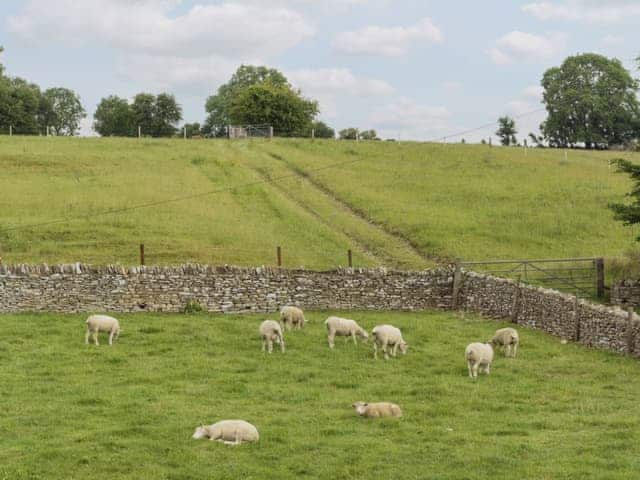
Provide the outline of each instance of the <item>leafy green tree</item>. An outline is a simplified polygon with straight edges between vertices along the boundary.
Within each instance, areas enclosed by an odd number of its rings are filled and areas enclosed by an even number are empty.
[[[183,126],[183,130],[186,130],[186,136],[187,138],[191,138],[194,136],[198,136],[202,135],[202,133],[200,123],[196,122],[194,123],[188,123]]]
[[[327,125],[327,124],[321,121],[316,121],[311,125],[314,130],[314,134],[316,138],[335,138],[335,130]]]
[[[38,117],[41,99],[41,93],[38,86],[20,78],[11,78],[2,76],[0,79],[0,129],[5,132],[12,126],[14,133],[23,134],[37,134],[39,130],[38,126]]]
[[[263,82],[246,87],[236,94],[229,105],[229,118],[232,123],[237,125],[264,124],[273,126],[275,135],[282,136],[309,136],[313,119],[318,113],[318,102],[308,100],[286,85],[273,84],[269,82]]]
[[[178,105],[174,96],[166,93],[162,93],[156,96],[146,93],[141,93],[135,96],[131,108],[133,116],[134,131],[137,131],[138,126],[141,128],[142,134],[157,137],[173,136],[176,132],[176,125],[182,118],[182,108]]]
[[[496,133],[500,138],[501,144],[504,146],[517,145],[517,140],[515,135],[518,133],[516,129],[515,121],[511,118],[507,116],[498,118],[498,125],[499,127]]]
[[[613,144],[624,144],[637,137],[640,130],[640,109],[637,96],[638,83],[617,59],[609,59],[601,55],[590,53],[567,58],[560,67],[555,67],[546,71],[541,82],[544,89],[543,100],[548,112],[548,117],[541,126],[541,130],[552,146],[568,147],[581,143],[588,149],[606,147]]]
[[[71,90],[66,88],[52,88],[47,90],[43,93],[44,101],[39,105],[45,110],[46,114],[45,123],[53,129],[57,135],[64,135],[73,136],[78,132],[81,120],[86,117],[86,113],[77,94]]]
[[[375,130],[366,130],[359,133],[359,138],[362,140],[379,140],[379,139]]]
[[[633,200],[628,204],[618,203],[609,204],[609,208],[614,212],[614,218],[622,222],[626,226],[631,226],[640,223],[640,166],[628,160],[622,159],[617,159],[612,161],[617,167],[618,172],[628,174],[631,178],[633,185],[631,192],[626,195]],[[640,242],[640,235],[635,239]]]
[[[278,70],[261,66],[241,65],[228,82],[220,87],[217,93],[207,99],[205,109],[208,115],[203,128],[204,133],[214,136],[225,136],[228,124],[271,124],[276,135],[285,136],[310,135],[313,119],[318,113],[317,102],[302,97],[301,92],[292,88],[284,75]]]
[[[140,93],[135,96],[131,107],[134,125],[134,129],[137,135],[138,126],[140,128],[143,135],[153,135],[154,128],[155,96],[152,94],[144,93]]]
[[[93,128],[100,136],[132,136],[136,134],[134,123],[133,111],[127,100],[113,95],[101,100],[94,114],[94,123]]]
[[[359,132],[357,128],[345,128],[347,129],[340,130],[339,133],[339,138],[342,140],[355,140],[358,138]]]
[[[166,93],[161,93],[156,97],[155,102],[153,116],[153,129],[151,133],[155,137],[161,137],[172,136],[177,132],[176,124],[182,120],[182,109],[178,104],[174,96]]]

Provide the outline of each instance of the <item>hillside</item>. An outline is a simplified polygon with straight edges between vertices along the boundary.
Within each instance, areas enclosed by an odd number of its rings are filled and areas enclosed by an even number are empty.
[[[609,160],[623,154],[602,152],[530,150],[481,146],[378,142],[344,142],[277,139],[273,141],[209,141],[0,137],[0,254],[3,262],[42,262],[137,263],[139,242],[146,245],[147,263],[169,264],[192,261],[221,264],[274,265],[276,245],[282,246],[284,267],[324,268],[347,264],[347,249],[353,250],[354,265],[383,265],[404,268],[424,268],[440,260],[582,256],[616,256],[633,246],[635,232],[613,221],[606,203],[621,200],[630,187],[628,180],[609,167]],[[165,201],[190,196],[183,201]]]

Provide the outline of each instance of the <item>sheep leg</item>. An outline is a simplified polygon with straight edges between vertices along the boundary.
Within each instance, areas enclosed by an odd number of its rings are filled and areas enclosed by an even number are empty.
[[[485,364],[483,368],[483,373],[487,374],[488,376],[490,373],[490,364]]]
[[[375,341],[373,342],[374,354],[374,359],[375,359],[379,358],[377,356],[377,342]]]
[[[266,348],[266,341],[263,335],[262,340],[262,347],[261,351],[264,352],[265,352]]]
[[[387,349],[388,345],[389,344],[385,341],[384,340],[382,347],[383,353],[384,351],[384,356],[385,360],[388,360],[389,357]]]
[[[329,347],[333,349],[335,345],[334,340],[335,336],[335,332],[331,331],[329,331],[328,336],[328,341]]]
[[[114,334],[115,333],[114,330],[111,330],[109,334],[108,344],[112,346]]]
[[[472,378],[473,378],[472,362],[468,361],[467,362],[469,377]]]
[[[283,354],[285,351],[285,343],[282,337],[280,337],[280,341],[281,351]]]
[[[392,349],[392,356],[395,357],[396,357],[397,353],[398,343],[394,344],[394,345]]]
[[[95,345],[99,346],[98,335],[99,331],[94,331],[93,334],[94,341]]]
[[[89,342],[89,338],[91,334],[89,328],[87,328],[85,336],[85,344],[88,344]]]
[[[479,363],[474,363],[472,367],[473,373],[473,378],[476,379],[477,379],[478,375]]]
[[[268,339],[267,343],[268,345],[268,353],[271,354],[273,349],[273,343],[271,339]]]
[[[356,335],[355,331],[352,331],[351,334],[351,336],[353,340],[354,345],[358,346],[357,341]]]
[[[513,345],[512,356],[512,358],[516,358],[518,345],[517,343]]]

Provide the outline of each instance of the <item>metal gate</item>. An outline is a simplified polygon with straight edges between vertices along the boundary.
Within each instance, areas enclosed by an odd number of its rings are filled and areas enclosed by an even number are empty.
[[[467,269],[489,274],[499,277],[504,277],[518,279],[523,282],[552,288],[586,298],[603,298],[605,293],[604,276],[604,258],[569,258],[564,259],[512,260],[504,260],[461,262],[457,264]]]

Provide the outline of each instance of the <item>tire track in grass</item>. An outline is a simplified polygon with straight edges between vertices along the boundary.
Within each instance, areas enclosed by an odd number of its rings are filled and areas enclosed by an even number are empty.
[[[246,150],[242,156],[244,166],[253,171],[262,179],[269,181],[273,175],[266,167],[252,165],[250,157],[253,154],[268,158],[273,166],[273,160],[278,160],[279,168],[294,175],[290,181],[297,184],[295,189],[289,188],[286,182],[275,182],[271,183],[281,194],[307,212],[327,227],[345,236],[358,250],[362,254],[374,260],[377,264],[390,266],[398,268],[425,268],[434,264],[432,259],[426,257],[400,238],[387,232],[357,213],[343,202],[336,198],[323,188],[319,188],[316,182],[307,175],[303,174],[283,159],[269,152]],[[321,203],[333,212],[329,215],[321,214],[306,201],[294,192],[301,188],[305,189],[307,196],[311,196],[315,202]],[[340,225],[330,220],[338,216],[343,217]],[[354,228],[345,228],[351,224]]]
[[[348,211],[351,215],[358,218],[374,228],[402,244],[405,248],[429,263],[436,263],[443,264],[450,263],[455,260],[423,252],[418,245],[405,235],[389,228],[385,225],[374,221],[366,215],[364,211],[351,205],[340,198],[330,189],[298,166],[288,161],[282,156],[273,152],[265,151],[268,156],[285,164],[289,170],[305,180],[317,190],[322,193],[332,201],[340,206],[344,210]]]

